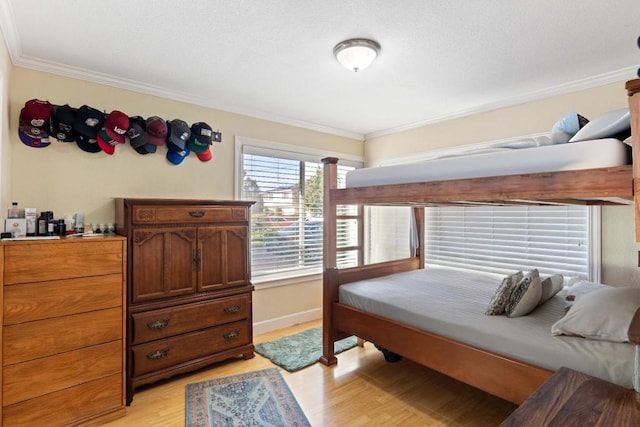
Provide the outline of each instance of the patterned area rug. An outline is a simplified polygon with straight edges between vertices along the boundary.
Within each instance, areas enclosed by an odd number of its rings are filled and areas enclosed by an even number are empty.
[[[316,363],[322,355],[322,328],[317,327],[292,335],[284,337],[274,341],[259,343],[255,345],[255,351],[259,354],[269,359],[275,364],[290,372],[294,372]],[[334,344],[334,350],[336,354],[349,349],[355,346],[357,339],[353,336],[342,339]]]
[[[282,426],[311,426],[277,367],[263,370],[196,383],[186,385],[186,427],[197,427],[230,426],[236,427],[253,426],[267,426],[271,427]]]

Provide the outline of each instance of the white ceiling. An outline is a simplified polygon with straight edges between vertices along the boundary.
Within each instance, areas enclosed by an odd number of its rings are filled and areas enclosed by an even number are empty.
[[[0,0],[0,24],[14,65],[64,75],[330,133],[363,139],[456,117],[635,77],[640,60],[640,51],[636,44],[640,31],[640,2],[634,0],[175,0]],[[356,37],[372,38],[381,44],[382,52],[372,66],[358,73],[349,72],[336,62],[331,51],[337,42]]]

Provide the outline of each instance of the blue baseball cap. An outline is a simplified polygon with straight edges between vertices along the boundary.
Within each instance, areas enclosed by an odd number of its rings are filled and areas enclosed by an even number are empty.
[[[184,159],[185,158],[189,156],[190,152],[189,148],[185,148],[185,149],[177,151],[172,150],[168,150],[166,156],[167,160],[173,164],[174,165],[179,165]]]
[[[31,136],[27,133],[19,129],[19,136],[21,141],[26,145],[30,147],[37,148],[44,148],[50,145],[50,141],[48,137],[37,138]]]

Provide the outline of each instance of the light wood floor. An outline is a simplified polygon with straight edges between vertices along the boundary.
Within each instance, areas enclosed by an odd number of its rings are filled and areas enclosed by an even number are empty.
[[[393,364],[385,362],[381,353],[369,342],[362,348],[358,347],[339,354],[337,366],[327,367],[318,363],[295,373],[281,372],[312,426],[498,426],[517,406],[492,396],[409,361],[405,360]],[[108,427],[127,426],[184,426],[185,384],[276,366],[256,353],[255,358],[246,361],[241,359],[224,362],[190,374],[177,377],[138,389],[125,417],[107,424]],[[255,337],[254,342],[269,341],[319,325],[319,321],[299,325]]]

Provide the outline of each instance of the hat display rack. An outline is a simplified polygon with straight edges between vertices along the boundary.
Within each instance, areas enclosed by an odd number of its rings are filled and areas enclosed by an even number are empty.
[[[178,119],[166,120],[158,116],[143,117],[138,115],[130,116],[116,109],[108,113],[86,105],[76,108],[67,105],[57,105],[38,99],[32,99],[26,102],[20,113],[18,132],[20,140],[26,145],[33,148],[45,148],[51,145],[51,139],[55,139],[58,143],[74,143],[82,150],[89,153],[105,153],[112,156],[119,145],[128,143],[138,154],[147,155],[158,152],[159,147],[166,146],[166,160],[173,165],[180,165],[192,152],[202,163],[212,159],[212,143],[221,143],[222,135],[219,130],[214,131],[210,125],[205,122],[196,122],[189,126],[184,120]]]

